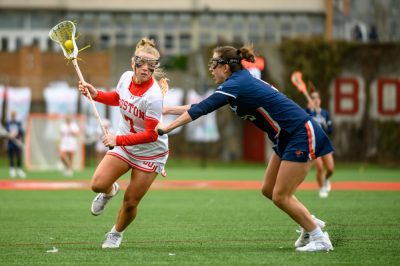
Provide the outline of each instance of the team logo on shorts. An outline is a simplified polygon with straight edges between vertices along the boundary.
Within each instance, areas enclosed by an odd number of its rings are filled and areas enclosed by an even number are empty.
[[[301,157],[303,155],[303,151],[299,150],[298,151],[297,149],[295,153],[297,157]]]

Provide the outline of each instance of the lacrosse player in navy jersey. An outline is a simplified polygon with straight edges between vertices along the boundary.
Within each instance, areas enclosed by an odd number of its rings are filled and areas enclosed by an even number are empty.
[[[327,233],[322,231],[325,222],[313,217],[307,209],[294,195],[298,186],[302,183],[310,168],[311,160],[332,152],[333,148],[327,136],[320,127],[303,109],[272,86],[261,80],[254,78],[242,65],[242,59],[253,63],[255,58],[252,46],[246,45],[239,49],[229,46],[214,48],[213,55],[209,62],[209,69],[215,82],[220,85],[214,93],[206,99],[197,104],[173,107],[164,107],[163,114],[181,114],[178,118],[168,125],[158,124],[157,131],[160,136],[178,127],[190,122],[219,108],[228,104],[236,115],[253,123],[259,128],[265,132],[274,144],[274,152],[267,167],[262,188],[263,195],[272,200],[275,205],[285,212],[296,222],[301,226],[301,234],[295,243],[296,251],[325,251],[334,250]]]
[[[319,92],[317,91],[312,83],[309,83],[310,91],[310,101],[308,104],[308,108],[306,108],[306,112],[311,115],[314,120],[318,122],[318,123],[327,135],[330,135],[333,131],[333,124],[327,109],[321,108],[321,100]],[[320,188],[319,193],[320,198],[326,198],[331,189],[329,178],[333,175],[334,169],[334,163],[333,152],[329,153],[317,158],[314,163],[316,171],[316,177],[318,184]]]

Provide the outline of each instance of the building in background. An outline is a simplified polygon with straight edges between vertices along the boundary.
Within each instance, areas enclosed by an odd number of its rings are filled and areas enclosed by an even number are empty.
[[[90,43],[96,50],[103,50],[115,46],[130,46],[135,43],[143,36],[147,36],[156,40],[164,54],[186,54],[197,50],[202,46],[210,45],[222,40],[238,43],[249,41],[255,43],[264,41],[278,44],[282,39],[300,36],[307,37],[324,35],[325,15],[326,9],[324,0],[297,0],[265,1],[257,0],[241,1],[237,0],[223,1],[197,0],[188,1],[184,0],[165,1],[159,0],[150,2],[125,0],[109,1],[88,1],[66,0],[62,1],[44,0],[39,1],[3,0],[0,4],[0,50],[5,51],[16,51],[22,46],[37,44],[42,51],[57,49],[48,38],[48,30],[54,25],[63,20],[70,20],[77,21],[84,43]]]

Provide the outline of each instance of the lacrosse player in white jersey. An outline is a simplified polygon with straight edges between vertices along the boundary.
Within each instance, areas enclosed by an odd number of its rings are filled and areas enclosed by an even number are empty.
[[[96,216],[102,213],[106,205],[118,192],[120,188],[116,180],[131,169],[131,177],[129,185],[126,189],[122,205],[119,211],[115,224],[107,234],[106,239],[102,244],[102,248],[118,248],[121,243],[124,231],[135,218],[137,214],[137,208],[141,200],[148,190],[158,174],[165,175],[164,169],[168,156],[168,136],[159,136],[155,131],[157,124],[161,121],[163,104],[163,94],[167,89],[166,80],[156,81],[163,74],[159,67],[159,60],[160,54],[153,41],[144,38],[138,42],[131,62],[133,70],[123,73],[115,90],[110,92],[105,92],[98,90],[90,84],[79,82],[79,89],[83,95],[87,96],[86,89],[96,101],[112,106],[119,106],[122,117],[118,131],[115,135],[110,133],[103,136],[103,142],[105,146],[112,147],[99,164],[92,178],[91,187],[93,191],[99,193],[92,202],[91,213]]]

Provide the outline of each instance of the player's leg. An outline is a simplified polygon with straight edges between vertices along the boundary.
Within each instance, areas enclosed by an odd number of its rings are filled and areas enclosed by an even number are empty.
[[[325,186],[327,191],[329,192],[331,189],[329,178],[333,175],[334,171],[334,163],[333,152],[331,152],[321,157],[322,162],[323,160],[323,164],[325,167],[325,179],[324,186]]]
[[[17,175],[21,178],[25,178],[26,176],[25,172],[22,169],[22,150],[18,147],[16,150],[16,167],[17,165],[16,171]]]
[[[329,239],[318,225],[316,221],[305,206],[293,196],[297,188],[304,179],[307,174],[310,167],[310,162],[295,162],[283,160],[279,170],[273,194],[273,200],[274,204],[284,211],[306,231],[309,233],[311,239],[310,243],[303,247],[297,248],[300,251],[332,250],[332,246]],[[313,249],[309,246],[312,241]]]
[[[137,169],[133,169],[132,171],[130,184],[128,186],[125,192],[124,199],[118,215],[116,223],[109,233],[108,232],[107,237],[102,246],[104,248],[118,248],[121,243],[123,235],[123,232],[136,217],[137,213],[137,208],[141,200],[147,192],[157,175],[157,172],[145,172]]]
[[[99,193],[92,202],[91,210],[92,214],[96,216],[101,214],[103,212],[106,205],[119,191],[119,186],[116,182],[117,179],[124,174],[130,169],[130,165],[124,161],[112,155],[106,155],[100,163],[96,169],[91,181],[91,187],[93,191]]]
[[[316,225],[307,209],[293,196],[297,188],[301,183],[304,179],[308,171],[310,166],[310,162],[294,162],[283,160],[279,169],[272,197],[274,204],[287,213],[294,220],[304,228],[308,231],[315,229]]]
[[[270,160],[267,167],[263,182],[262,189],[262,194],[266,197],[272,200],[272,196],[277,176],[281,162],[281,160],[278,155],[274,152],[273,152]]]
[[[131,180],[125,192],[123,203],[118,216],[116,224],[116,229],[121,232],[125,230],[130,223],[135,219],[137,212],[137,208],[141,200],[147,192],[158,174],[155,172],[146,172],[136,169],[132,170]]]
[[[324,176],[323,162],[320,156],[313,161],[313,163],[315,167],[316,174],[316,178],[319,188],[321,188],[324,184],[325,179]]]
[[[11,178],[15,178],[16,176],[16,171],[14,159],[15,155],[14,157],[15,151],[14,153],[14,148],[8,148],[7,153],[8,153],[9,165],[9,174]]]
[[[314,160],[313,161],[315,166],[316,174],[316,178],[318,183],[319,189],[319,197],[324,198],[328,197],[328,190],[327,192],[325,185],[324,187],[325,181],[324,164],[322,158],[323,157],[319,157]]]

